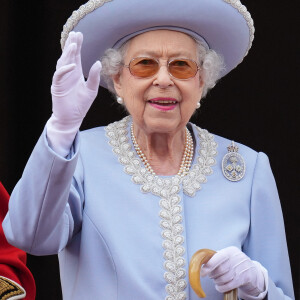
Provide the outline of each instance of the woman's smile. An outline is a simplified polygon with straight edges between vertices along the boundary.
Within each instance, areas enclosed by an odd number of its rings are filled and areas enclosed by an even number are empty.
[[[147,101],[150,105],[156,109],[163,111],[168,111],[173,110],[175,109],[179,102],[174,98],[166,98],[160,97],[158,98],[154,98],[150,99]]]

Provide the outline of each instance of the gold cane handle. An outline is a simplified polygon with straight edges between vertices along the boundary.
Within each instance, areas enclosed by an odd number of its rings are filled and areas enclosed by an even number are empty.
[[[189,266],[189,280],[192,288],[197,295],[201,298],[205,298],[206,296],[201,286],[200,275],[200,270],[202,265],[208,262],[211,258],[216,252],[212,250],[208,249],[201,249],[196,252],[192,257]],[[224,300],[236,300],[237,298],[237,290],[235,289],[233,290],[228,292],[224,294]]]

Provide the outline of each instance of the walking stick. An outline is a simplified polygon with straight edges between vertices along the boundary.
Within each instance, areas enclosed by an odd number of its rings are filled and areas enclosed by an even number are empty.
[[[189,266],[189,277],[190,283],[192,288],[195,292],[200,298],[205,298],[206,296],[201,286],[200,275],[200,271],[202,264],[203,264],[207,263],[216,252],[212,250],[208,249],[201,249],[196,252],[192,257]],[[237,300],[237,289],[234,289],[224,294],[224,300]]]

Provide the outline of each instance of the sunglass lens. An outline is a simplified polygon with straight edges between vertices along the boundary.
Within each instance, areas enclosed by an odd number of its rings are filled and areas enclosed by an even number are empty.
[[[175,59],[177,60],[172,60],[169,64],[169,71],[175,78],[182,79],[187,79],[195,76],[198,70],[197,64],[193,61],[188,59]]]
[[[159,68],[158,62],[156,60],[149,58],[136,58],[131,61],[129,65],[129,68],[132,75],[143,78],[150,77],[157,73],[157,72]]]

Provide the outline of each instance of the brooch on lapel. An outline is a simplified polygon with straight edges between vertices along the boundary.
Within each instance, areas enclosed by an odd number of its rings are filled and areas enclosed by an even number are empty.
[[[238,146],[235,145],[234,141],[232,141],[230,146],[227,147],[228,151],[228,153],[223,157],[222,162],[222,171],[225,178],[231,181],[238,181],[242,179],[244,177],[246,168],[245,162],[243,158],[238,152]]]

